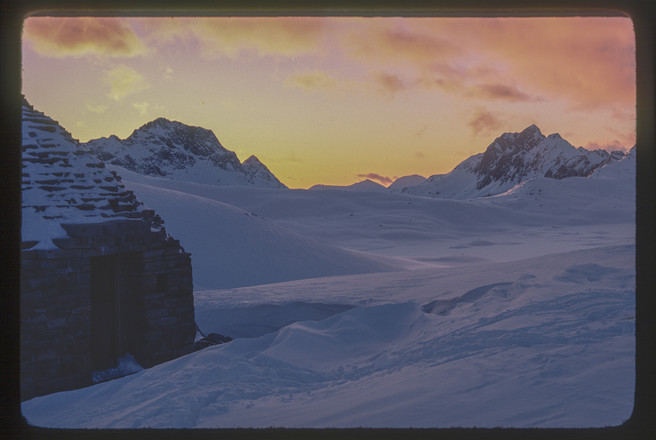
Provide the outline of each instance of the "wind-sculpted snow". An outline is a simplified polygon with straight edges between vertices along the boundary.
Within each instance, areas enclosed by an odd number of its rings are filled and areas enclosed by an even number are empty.
[[[617,425],[631,414],[634,378],[635,282],[632,266],[632,246],[588,250],[537,258],[524,264],[492,264],[477,272],[441,270],[422,271],[416,285],[400,290],[406,272],[377,275],[375,289],[390,288],[387,295],[318,321],[298,321],[256,338],[239,338],[123,378],[84,389],[36,398],[23,403],[23,412],[31,423],[54,427],[136,428],[141,427],[417,427],[476,426],[557,427]],[[299,293],[308,302],[348,296],[354,305],[363,297],[348,276],[341,285],[338,277],[323,290],[308,291],[313,280],[299,281]],[[581,259],[595,265],[599,278],[580,285],[561,278],[577,270]],[[427,304],[452,300],[449,313],[440,313]],[[244,287],[238,297],[242,303],[261,301]],[[282,296],[293,282],[273,293]],[[300,302],[288,302],[287,308],[300,307]],[[203,300],[196,302],[197,311],[204,308]],[[489,282],[494,272],[501,281]]]

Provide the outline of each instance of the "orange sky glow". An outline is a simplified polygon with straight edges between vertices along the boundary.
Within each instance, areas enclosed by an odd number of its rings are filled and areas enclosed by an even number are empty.
[[[463,159],[482,151],[502,132],[519,131],[534,123],[546,134],[557,132],[577,147],[627,150],[635,144],[636,102],[635,34],[629,17],[254,17],[32,17],[24,20],[22,56],[22,92],[34,107],[59,121],[76,138],[82,141],[113,134],[124,138],[141,125],[160,116],[211,129],[226,148],[236,152],[241,161],[254,153],[290,188],[306,188],[315,184],[347,185],[368,177],[386,185],[396,178],[411,174],[429,175],[448,172]]]

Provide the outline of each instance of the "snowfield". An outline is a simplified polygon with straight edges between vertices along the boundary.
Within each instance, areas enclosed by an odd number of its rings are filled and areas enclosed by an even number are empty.
[[[201,330],[232,336],[234,340],[92,387],[34,398],[21,404],[28,423],[46,427],[88,428],[315,427],[597,427],[619,425],[632,415],[635,373],[635,180],[629,156],[586,178],[535,179],[495,197],[466,200],[436,199],[386,191],[366,192],[329,189],[314,191],[243,187],[225,187],[148,177],[120,170],[124,185],[164,218],[166,229],[191,253],[194,272],[196,320]]]

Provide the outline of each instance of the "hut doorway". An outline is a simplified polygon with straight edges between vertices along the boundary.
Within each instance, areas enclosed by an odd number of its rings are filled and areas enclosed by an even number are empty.
[[[91,344],[92,366],[93,371],[105,370],[117,366],[120,358],[129,351],[137,336],[135,327],[134,306],[135,289],[134,282],[135,255],[129,254],[118,254],[114,255],[91,257]]]
[[[121,342],[120,289],[118,256],[114,255],[91,258],[91,340],[92,366],[93,370],[101,370],[116,367],[122,351]]]

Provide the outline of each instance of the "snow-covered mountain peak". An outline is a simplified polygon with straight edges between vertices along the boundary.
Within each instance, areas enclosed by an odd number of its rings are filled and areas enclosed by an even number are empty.
[[[263,165],[261,161],[254,155],[252,155],[246,159],[242,164],[242,165],[247,166],[256,166]]]
[[[540,142],[545,139],[545,137],[537,126],[533,124],[522,131],[517,133],[504,133],[493,141],[485,152],[489,156],[501,154],[506,154],[520,150],[524,150],[532,148]]]
[[[258,165],[252,160],[246,165],[242,164],[235,153],[225,148],[219,141],[212,130],[186,124],[161,117],[142,125],[127,138],[122,140],[115,136],[91,140],[85,144],[91,152],[106,163],[145,175],[221,185],[250,185],[270,187],[286,187],[256,158]]]
[[[171,132],[183,132],[190,135],[211,137],[215,137],[213,132],[211,130],[201,127],[188,125],[178,121],[169,120],[163,117],[160,117],[152,121],[148,122],[137,129],[132,134],[145,131],[170,133]]]
[[[536,124],[532,124],[523,130],[522,133],[532,133],[535,135],[540,135],[542,134],[540,129],[539,128]]]
[[[126,140],[132,141],[132,143],[147,142],[158,144],[164,144],[171,149],[179,149],[187,151],[199,156],[208,157],[217,154],[230,156],[230,152],[222,145],[211,130],[200,127],[187,125],[177,121],[172,121],[161,117],[149,122],[135,130]]]
[[[545,137],[539,128],[536,124],[532,124],[526,128],[518,134],[519,137],[525,139],[533,139],[540,140]],[[554,134],[557,135],[559,134]]]
[[[287,188],[284,184],[278,180],[272,172],[254,155],[252,155],[242,163],[242,166],[251,178],[253,184],[258,184],[255,182],[267,182],[267,186],[282,188]]]
[[[166,127],[175,124],[180,124],[179,122],[170,120],[166,118],[162,117],[158,117],[158,118],[143,125],[141,128],[162,127]]]
[[[595,170],[609,163],[622,159],[625,155],[620,151],[609,153],[604,150],[591,151],[583,148],[576,148],[556,133],[545,136],[536,125],[531,125],[521,132],[515,133],[505,133],[495,139],[483,153],[472,156],[459,164],[448,174],[430,176],[425,183],[401,189],[402,191],[420,195],[427,195],[451,198],[465,198],[486,196],[500,194],[523,182],[542,177],[560,179],[576,176],[587,177]]]

